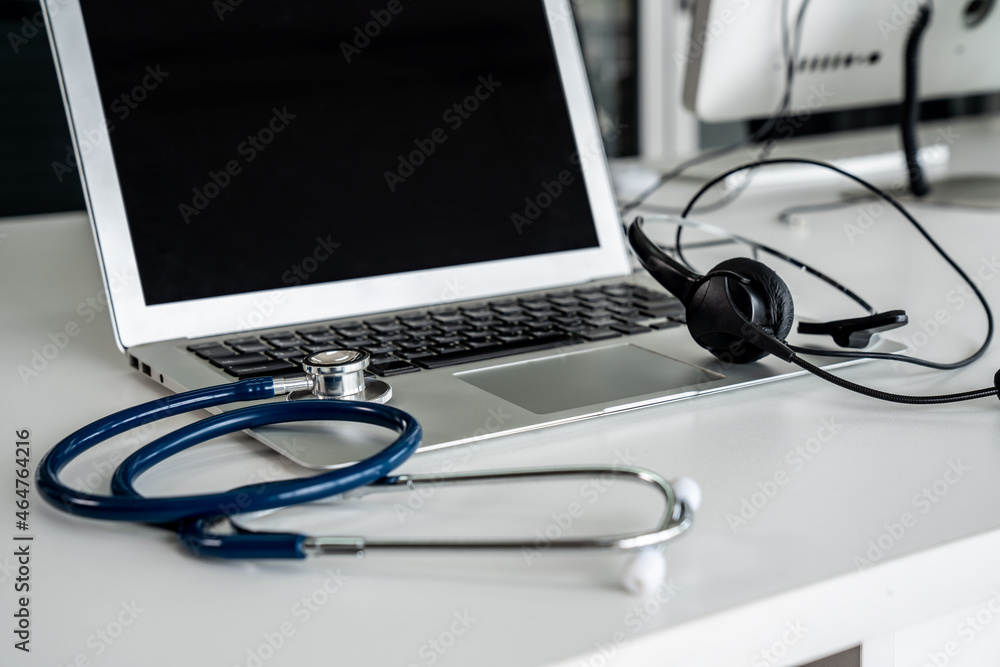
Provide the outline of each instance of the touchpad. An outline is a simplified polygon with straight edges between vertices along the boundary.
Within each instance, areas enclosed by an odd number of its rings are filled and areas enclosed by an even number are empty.
[[[720,375],[629,344],[625,344],[470,371],[455,373],[457,378],[537,414],[547,414],[656,393],[665,395],[725,378]]]

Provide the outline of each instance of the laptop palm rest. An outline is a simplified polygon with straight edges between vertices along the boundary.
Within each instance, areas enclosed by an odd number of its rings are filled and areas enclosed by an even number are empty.
[[[692,389],[700,385],[719,380],[722,376],[630,344],[624,344],[593,350],[569,353],[533,360],[456,373],[457,378],[536,414],[547,414],[652,394],[662,394],[683,389]]]

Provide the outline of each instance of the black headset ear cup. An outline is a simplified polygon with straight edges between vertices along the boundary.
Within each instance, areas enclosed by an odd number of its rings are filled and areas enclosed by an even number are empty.
[[[763,320],[754,323],[771,332],[777,339],[784,341],[792,330],[794,318],[794,305],[790,291],[782,279],[769,267],[755,260],[747,258],[735,258],[724,261],[716,266],[713,271],[730,271],[745,276],[764,299]]]
[[[695,341],[726,363],[744,364],[761,359],[774,349],[773,343],[759,340],[760,336],[747,326],[747,321],[782,342],[792,330],[794,310],[790,291],[774,271],[757,261],[744,258],[735,258],[721,263],[704,277],[687,307],[688,328]]]

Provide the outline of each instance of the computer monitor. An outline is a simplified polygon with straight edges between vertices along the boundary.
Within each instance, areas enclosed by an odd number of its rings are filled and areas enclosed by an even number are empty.
[[[924,0],[812,0],[806,9],[794,71],[790,109],[808,109],[812,114],[868,106],[898,103],[903,95],[904,43]],[[699,0],[695,8],[684,86],[684,102],[702,121],[717,122],[771,117],[778,110],[785,90],[786,62],[783,50],[782,24],[785,20],[790,35],[803,0],[787,0],[787,16],[782,17],[784,0]],[[1000,8],[994,0],[935,0],[931,22],[921,44],[920,99],[956,97],[1000,90]]]

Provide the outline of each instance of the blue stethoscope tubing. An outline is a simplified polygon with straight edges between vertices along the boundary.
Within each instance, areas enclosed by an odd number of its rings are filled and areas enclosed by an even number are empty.
[[[423,434],[415,418],[395,408],[371,403],[318,400],[260,404],[209,417],[154,440],[127,458],[113,474],[111,496],[98,495],[72,489],[59,481],[59,473],[68,463],[95,445],[134,428],[178,414],[231,403],[267,399],[275,396],[273,378],[255,378],[230,384],[191,391],[160,399],[115,413],[81,429],[59,442],[40,462],[37,474],[37,489],[48,502],[69,513],[96,519],[193,526],[202,517],[225,515],[223,508],[235,505],[244,513],[322,500],[380,480],[405,461],[418,448]],[[156,464],[184,450],[218,436],[267,424],[317,420],[351,421],[384,427],[399,434],[395,442],[376,454],[358,463],[310,477],[250,485],[207,495],[149,498],[141,496],[134,488],[136,478]],[[278,556],[273,551],[279,544],[261,545],[261,556]],[[252,541],[243,540],[243,557],[254,557]],[[301,551],[286,540],[280,548]],[[289,552],[283,557],[302,557]]]

